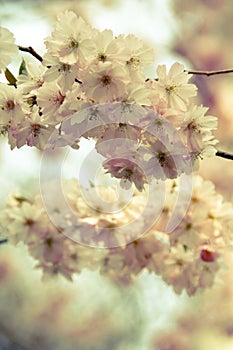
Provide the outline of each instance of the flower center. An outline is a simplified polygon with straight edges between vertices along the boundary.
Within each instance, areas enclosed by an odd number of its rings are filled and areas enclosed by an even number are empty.
[[[62,64],[58,70],[58,72],[66,72],[70,71],[71,66],[68,64],[64,64],[66,63]]]
[[[101,79],[101,83],[105,86],[112,84],[111,83],[111,77],[108,75],[104,75]]]
[[[159,153],[158,151],[157,158],[161,166],[163,166],[163,165],[165,162],[167,158],[167,154],[164,152],[160,151]]]
[[[14,109],[15,105],[14,101],[12,100],[8,100],[5,105],[7,110],[9,111]]]
[[[30,218],[26,218],[24,223],[25,225],[30,227],[34,225],[34,223],[35,223],[33,219]]]
[[[198,131],[198,129],[196,123],[193,121],[192,121],[187,125],[187,129],[194,131]]]
[[[70,38],[69,47],[72,48],[78,48],[79,47],[79,43],[73,38],[71,40]]]
[[[135,69],[140,63],[140,59],[137,57],[131,57],[126,63],[126,64],[134,67]]]
[[[1,125],[0,128],[0,135],[1,135],[5,136],[8,132],[8,130],[10,127],[10,125]]]
[[[104,62],[106,61],[107,57],[104,53],[100,53],[98,56],[98,60]]]
[[[192,223],[187,223],[185,229],[187,230],[191,230],[192,227]]]
[[[124,171],[123,176],[123,178],[130,180],[132,175],[133,175],[133,173],[132,169],[128,168],[127,167]]]
[[[176,260],[176,264],[179,266],[183,266],[184,262],[184,261],[180,258]]]
[[[58,94],[54,97],[54,103],[60,105],[62,104],[65,98],[65,94],[64,96],[59,90]]]
[[[36,97],[36,95],[31,96],[27,97],[25,101],[26,101],[27,104],[31,107],[37,104]]]
[[[165,89],[167,93],[168,94],[172,94],[175,90],[177,86],[174,84],[170,84],[166,86]]]
[[[53,238],[52,237],[48,237],[45,241],[45,243],[50,249],[52,246],[53,242]]]
[[[31,132],[32,132],[34,137],[37,137],[40,133],[41,125],[37,124],[31,124]]]

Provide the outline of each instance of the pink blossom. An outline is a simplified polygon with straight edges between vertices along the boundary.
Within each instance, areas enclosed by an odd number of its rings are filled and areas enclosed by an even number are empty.
[[[112,176],[121,180],[120,184],[121,184],[122,188],[129,189],[131,186],[133,182],[139,191],[142,191],[145,183],[147,183],[147,180],[145,175],[143,171],[140,167],[138,163],[127,158],[113,158],[115,159],[111,159],[104,161],[103,165],[106,170],[107,168],[107,172],[111,174]]]

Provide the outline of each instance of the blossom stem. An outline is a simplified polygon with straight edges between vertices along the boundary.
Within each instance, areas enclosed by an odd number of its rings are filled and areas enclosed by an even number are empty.
[[[222,69],[224,70],[208,71],[201,71],[189,70],[185,70],[185,72],[189,73],[187,74],[203,75],[209,76],[214,75],[224,74],[233,73],[233,69]]]
[[[216,156],[221,157],[227,159],[233,160],[233,154],[225,153],[227,152],[217,151],[216,154]]]
[[[28,52],[29,53],[33,56],[38,60],[41,62],[43,61],[43,58],[30,46],[28,47],[18,46],[19,50],[24,52]]]

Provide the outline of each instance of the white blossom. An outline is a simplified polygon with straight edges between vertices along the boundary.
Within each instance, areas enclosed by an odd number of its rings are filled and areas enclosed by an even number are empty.
[[[1,27],[0,28],[0,72],[5,69],[12,59],[12,57],[18,54],[18,48],[16,44],[15,45],[15,40],[13,35],[8,29]]]
[[[174,63],[170,69],[168,73],[165,65],[159,65],[157,69],[158,81],[155,82],[155,91],[163,98],[168,101],[169,107],[180,110],[187,110],[187,104],[190,98],[197,94],[197,87],[193,84],[188,83],[189,78],[190,80],[191,75],[184,71],[184,66],[178,63]]]

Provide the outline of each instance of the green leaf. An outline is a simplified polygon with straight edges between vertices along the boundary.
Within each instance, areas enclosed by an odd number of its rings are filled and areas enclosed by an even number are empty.
[[[7,67],[5,70],[5,76],[8,81],[10,85],[12,85],[16,86],[16,84],[17,80],[14,76]]]
[[[27,72],[25,60],[23,58],[20,66],[19,69],[19,76],[21,74],[25,75],[29,74]]]

